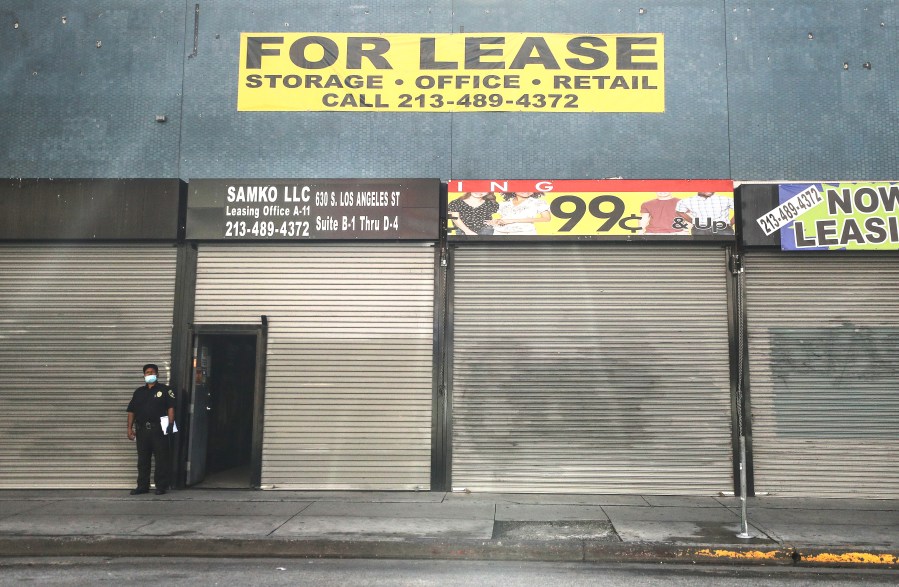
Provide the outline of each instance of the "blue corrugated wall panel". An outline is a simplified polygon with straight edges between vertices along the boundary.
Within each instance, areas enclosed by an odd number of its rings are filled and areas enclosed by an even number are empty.
[[[333,2],[269,2],[261,10],[248,1],[201,5],[199,55],[186,66],[183,177],[362,176],[532,177],[572,178],[622,176],[651,178],[726,177],[729,172],[727,133],[724,16],[722,3],[708,0],[683,0],[641,10],[641,3],[609,0],[532,1],[528,2],[462,0],[426,2],[397,0],[335,8]],[[516,113],[240,113],[236,112],[237,41],[240,31],[274,32],[298,30],[376,32],[591,32],[614,33],[659,32],[666,34],[666,62],[680,64],[667,78],[667,106],[664,114]],[[212,43],[212,53],[204,56],[206,43]]]
[[[184,137],[182,145],[182,176],[186,178],[226,177],[448,177],[451,170],[451,120],[444,114],[365,112],[237,112],[239,34],[243,32],[450,32],[452,10],[450,0],[390,0],[354,3],[325,0],[254,2],[250,0],[232,0],[200,4],[198,55],[186,64]]]
[[[895,0],[837,1],[675,0],[662,3],[622,0],[391,0],[351,3],[332,0],[200,1],[194,54],[195,1],[4,0],[0,5],[0,177],[341,177],[533,177],[734,178],[740,180],[819,179],[895,179],[899,161],[899,127],[897,9]],[[666,110],[663,114],[535,113],[236,112],[239,33],[244,31],[455,32],[516,32],[665,33]],[[155,123],[155,115],[166,115],[166,123]]]
[[[725,61],[724,10],[720,0],[683,0],[660,3],[639,1],[591,0],[507,2],[455,1],[455,30],[464,25],[465,32],[516,31],[534,32],[661,33],[665,34],[666,109],[664,113],[621,114],[617,113],[542,113],[469,113],[453,115],[453,175],[457,177],[509,177],[590,178],[594,177],[665,178],[716,178],[729,176]]]
[[[899,175],[899,42],[899,8],[894,0],[861,1],[855,0],[727,1],[729,108],[731,135],[732,177],[740,179],[771,180],[790,179],[897,179]]]
[[[0,8],[0,177],[150,177],[177,178],[185,17],[183,0],[157,0],[153,2],[121,1],[2,0]],[[156,115],[166,116],[166,123],[156,123]]]

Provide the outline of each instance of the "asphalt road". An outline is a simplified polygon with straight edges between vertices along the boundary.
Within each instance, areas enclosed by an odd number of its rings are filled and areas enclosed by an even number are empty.
[[[168,559],[164,558],[112,559],[79,558],[75,559],[0,559],[0,585],[80,586],[84,585],[191,586],[221,585],[230,587],[238,585],[341,586],[394,586],[439,587],[469,585],[480,587],[500,587],[530,585],[559,587],[592,585],[615,586],[767,586],[896,585],[899,581],[899,570],[833,569],[785,567],[610,564],[554,563],[521,563],[478,561],[289,559],[285,560],[251,559]]]

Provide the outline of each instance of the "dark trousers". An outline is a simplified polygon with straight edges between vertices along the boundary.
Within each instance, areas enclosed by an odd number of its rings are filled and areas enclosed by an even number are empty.
[[[155,455],[155,469],[154,480],[157,489],[167,489],[169,485],[169,472],[170,468],[169,455],[169,438],[164,434],[158,421],[151,424],[151,430],[147,429],[145,424],[136,424],[136,445],[138,457],[137,466],[138,470],[137,489],[148,489],[150,484],[151,455]]]

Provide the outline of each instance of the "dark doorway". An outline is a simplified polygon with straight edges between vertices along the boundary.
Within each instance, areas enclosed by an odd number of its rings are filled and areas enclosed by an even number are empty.
[[[209,405],[209,432],[207,450],[207,477],[233,469],[245,470],[244,486],[250,486],[250,466],[252,442],[253,402],[255,376],[256,340],[251,336],[212,336],[211,341],[212,352],[215,359],[215,371],[211,377]]]
[[[189,448],[188,484],[209,488],[246,488],[254,485],[254,432],[256,400],[258,394],[257,359],[257,334],[197,334],[195,342],[194,367]]]

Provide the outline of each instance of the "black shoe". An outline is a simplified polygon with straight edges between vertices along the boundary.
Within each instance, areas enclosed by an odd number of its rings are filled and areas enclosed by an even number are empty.
[[[166,493],[166,489],[162,489],[160,488],[155,490],[155,495],[163,495]]]
[[[148,493],[149,491],[148,489],[138,488],[137,488],[130,491],[130,495],[139,495]]]

